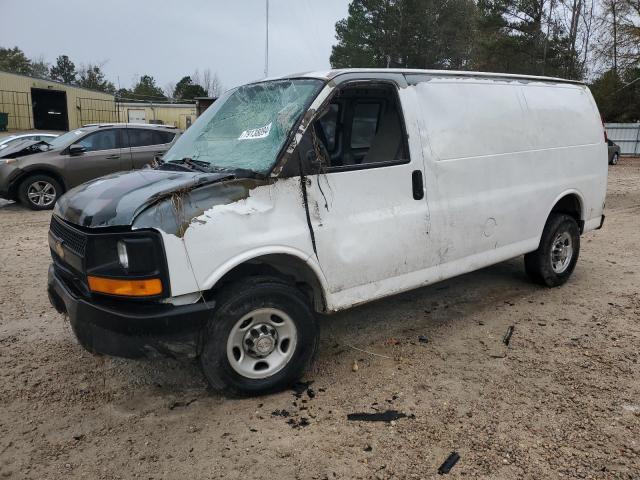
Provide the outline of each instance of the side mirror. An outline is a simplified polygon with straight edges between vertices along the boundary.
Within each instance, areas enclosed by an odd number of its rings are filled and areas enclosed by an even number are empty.
[[[86,151],[86,147],[83,146],[79,144],[74,144],[69,147],[69,154],[72,156],[79,155],[84,152]]]

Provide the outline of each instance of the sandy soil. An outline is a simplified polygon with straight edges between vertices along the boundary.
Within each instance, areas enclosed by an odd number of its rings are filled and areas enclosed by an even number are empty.
[[[436,478],[438,467],[454,449],[462,457],[448,475],[452,478],[640,478],[640,375],[638,347],[640,343],[640,159],[624,159],[610,170],[605,228],[583,236],[581,257],[570,283],[553,291],[532,285],[525,277],[520,258],[426,288],[322,319],[323,330],[319,355],[308,376],[314,395],[289,391],[262,398],[232,400],[208,391],[197,365],[172,361],[132,361],[91,356],[77,345],[66,322],[50,306],[44,289],[49,258],[46,241],[50,213],[32,212],[12,203],[0,206],[0,478],[124,478],[229,478],[233,479],[274,478]],[[349,422],[347,413],[395,410],[409,415],[391,423]],[[509,347],[501,339],[510,325],[515,326]],[[358,352],[355,346],[390,358]]]

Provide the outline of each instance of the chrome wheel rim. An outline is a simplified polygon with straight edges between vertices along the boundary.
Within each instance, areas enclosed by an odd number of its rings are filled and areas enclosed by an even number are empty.
[[[55,188],[51,183],[44,181],[37,181],[28,186],[27,193],[28,199],[35,205],[42,207],[49,206],[55,202],[56,198],[56,192]]]
[[[562,232],[557,235],[552,244],[551,255],[551,265],[553,270],[556,274],[560,274],[566,271],[571,261],[573,254],[573,249],[572,238],[568,232]]]
[[[260,308],[252,311],[240,318],[232,328],[227,341],[227,358],[232,368],[242,376],[253,379],[262,379],[271,376],[284,368],[293,356],[297,342],[297,329],[291,317],[281,310],[272,308]]]

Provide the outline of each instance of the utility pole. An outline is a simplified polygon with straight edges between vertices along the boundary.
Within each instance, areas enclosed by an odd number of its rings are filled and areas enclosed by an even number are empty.
[[[269,58],[268,60],[269,48],[269,0],[266,0],[266,30],[265,53],[265,58],[264,75],[265,79],[268,75],[268,66]]]
[[[613,67],[614,73],[617,77],[618,72],[617,45],[618,41],[617,36],[617,19],[616,4],[616,0],[613,0],[611,3],[612,14],[613,18]]]

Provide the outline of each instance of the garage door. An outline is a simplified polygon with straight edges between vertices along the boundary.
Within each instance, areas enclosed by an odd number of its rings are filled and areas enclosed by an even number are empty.
[[[129,109],[128,112],[128,122],[131,123],[146,123],[145,116],[145,110],[139,109],[141,110],[135,109]]]

